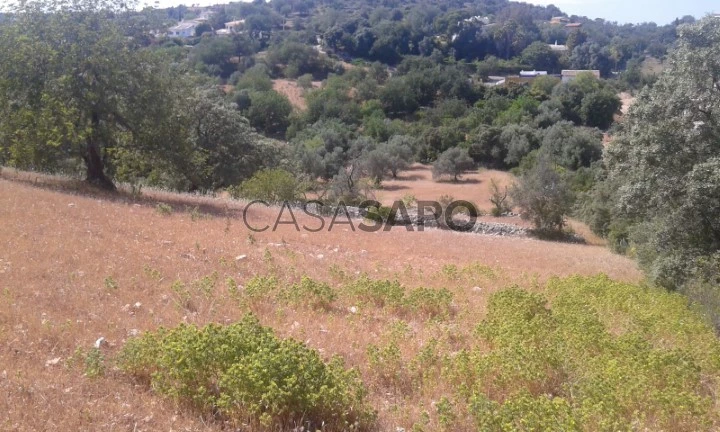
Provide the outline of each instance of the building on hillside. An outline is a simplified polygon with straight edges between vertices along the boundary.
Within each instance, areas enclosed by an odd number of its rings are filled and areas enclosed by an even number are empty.
[[[568,23],[570,22],[569,18],[561,16],[557,17],[552,17],[550,21],[550,24],[563,24]]]
[[[484,25],[488,25],[492,22],[490,17],[477,15],[479,16],[474,16],[463,20],[463,22],[470,23],[479,23]]]
[[[565,45],[560,45],[556,40],[554,44],[549,44],[549,48],[550,47],[552,51],[562,53],[568,51],[568,47]]]
[[[581,23],[569,23],[564,26],[567,28],[581,28],[583,24]]]
[[[601,75],[599,70],[562,70],[561,75],[561,79],[563,83],[569,82],[575,80],[579,74],[590,73],[596,77],[596,78],[600,79]]]
[[[195,36],[197,26],[200,24],[198,21],[185,21],[181,22],[174,26],[168,29],[167,34],[168,37],[174,37],[187,38]]]
[[[531,71],[527,71],[521,70],[520,74],[520,77],[527,78],[535,78],[539,76],[544,76],[548,74],[548,72],[546,71],[537,71],[535,70]]]
[[[240,20],[237,20],[226,22],[224,26],[225,26],[225,30],[227,30],[231,32],[237,32],[238,28],[239,30],[245,22],[244,18]]]
[[[489,76],[487,81],[482,84],[488,87],[500,87],[516,85],[524,85],[533,82],[536,78],[549,75],[547,71],[526,71],[522,70],[518,75],[504,76]]]

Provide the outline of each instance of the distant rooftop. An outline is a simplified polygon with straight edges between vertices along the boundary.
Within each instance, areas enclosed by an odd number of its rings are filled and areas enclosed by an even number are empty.
[[[197,21],[184,21],[177,24],[177,25],[170,28],[169,31],[176,32],[177,32],[194,28],[199,24]]]

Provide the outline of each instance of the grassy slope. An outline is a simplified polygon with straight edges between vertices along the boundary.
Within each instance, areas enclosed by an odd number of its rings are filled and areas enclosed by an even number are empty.
[[[245,311],[229,294],[224,281],[230,276],[241,285],[255,275],[275,274],[281,282],[297,282],[304,274],[340,287],[362,272],[374,278],[398,279],[408,287],[446,287],[454,293],[452,318],[431,322],[418,315],[400,316],[387,309],[358,305],[355,299],[342,293],[330,312],[310,312],[306,309],[280,306],[272,299],[253,304],[250,309],[282,336],[296,337],[326,355],[340,354],[350,366],[359,367],[370,390],[370,400],[379,412],[380,430],[409,427],[443,395],[451,391],[449,382],[407,393],[391,386],[369,366],[367,347],[393,339],[402,318],[410,332],[397,341],[403,359],[410,361],[434,337],[445,354],[473,345],[473,330],[484,317],[489,294],[515,283],[533,291],[552,276],[607,274],[618,281],[639,282],[641,275],[633,262],[599,247],[437,232],[416,233],[400,228],[381,233],[351,232],[347,226],[336,226],[332,232],[299,233],[291,226],[281,226],[277,232],[252,235],[242,224],[241,207],[238,203],[150,192],[143,201],[76,192],[72,183],[59,182],[59,190],[0,179],[0,330],[0,428],[24,430],[52,429],[63,430],[193,430],[218,429],[201,423],[196,416],[156,396],[110,369],[104,378],[84,378],[82,365],[72,364],[76,349],[88,350],[101,335],[110,343],[102,349],[108,357],[118,350],[131,333],[184,322],[199,323],[236,321]],[[211,295],[195,295],[190,305],[179,306],[171,286],[178,279],[188,286],[214,273],[218,276]],[[276,217],[271,210],[253,209],[248,218],[255,225]],[[167,201],[176,209],[168,217],[155,209],[157,199]],[[352,306],[361,306],[357,315],[347,311]],[[61,358],[57,365],[46,366],[46,361]],[[315,220],[299,218],[299,223],[315,224]],[[438,424],[434,412],[429,424]]]

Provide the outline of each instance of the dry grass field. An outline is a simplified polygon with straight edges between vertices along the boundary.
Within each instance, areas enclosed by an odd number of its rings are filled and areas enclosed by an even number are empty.
[[[285,95],[289,100],[293,107],[298,110],[305,110],[307,106],[303,88],[299,87],[296,81],[285,79],[275,79],[273,82],[273,89],[279,93]],[[314,88],[319,88],[323,83],[316,81],[312,83]]]
[[[366,233],[341,224],[315,233],[298,231],[291,225],[280,225],[275,232],[252,233],[243,223],[243,202],[149,191],[134,199],[128,192],[112,195],[86,189],[82,183],[40,176],[6,173],[0,180],[0,425],[0,430],[147,431],[189,431],[222,430],[224,425],[204,420],[199,414],[166,400],[120,373],[108,360],[103,376],[87,377],[83,356],[101,336],[108,342],[100,347],[106,359],[112,358],[132,334],[183,323],[233,323],[250,310],[281,336],[297,338],[327,356],[339,354],[349,366],[357,367],[370,391],[369,400],[378,412],[379,430],[409,429],[424,410],[430,410],[429,430],[439,423],[431,407],[447,389],[433,385],[408,393],[386,384],[368,365],[368,347],[393,338],[401,322],[406,332],[397,341],[404,359],[411,359],[433,338],[449,353],[471,344],[471,331],[482,318],[489,293],[514,284],[532,290],[552,276],[606,274],[621,281],[640,281],[641,275],[634,263],[599,246],[568,244],[437,231],[409,232],[399,226],[388,232]],[[408,287],[445,287],[453,293],[453,315],[445,320],[428,320],[418,316],[400,316],[386,309],[356,304],[352,297],[343,295],[342,286],[362,274],[378,279],[397,279]],[[327,282],[340,292],[331,310],[319,311],[279,304],[273,299],[240,305],[225,283],[230,277],[241,286],[255,275],[274,275],[282,284],[297,282],[303,275]],[[418,198],[433,199],[444,193],[485,203],[487,191],[484,184],[489,177],[508,178],[490,171],[465,177],[478,183],[466,197],[458,185],[430,183],[421,169],[404,173],[405,179],[388,182],[381,198],[389,201],[407,193],[400,187],[415,181],[412,191]],[[211,280],[210,289],[180,303],[172,284],[178,280],[190,288]],[[254,207],[247,212],[248,222],[258,227],[276,220],[277,210]],[[298,215],[298,224],[317,228],[318,220]],[[161,202],[173,208],[171,212],[157,209]]]

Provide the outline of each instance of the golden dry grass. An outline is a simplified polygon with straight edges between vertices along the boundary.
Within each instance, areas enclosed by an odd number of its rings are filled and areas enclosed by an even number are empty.
[[[410,333],[398,341],[404,358],[410,359],[432,338],[437,339],[445,351],[452,352],[469,345],[471,331],[482,318],[488,293],[516,283],[529,289],[554,275],[605,273],[618,280],[637,281],[642,277],[634,263],[601,247],[493,237],[432,230],[420,233],[394,227],[390,232],[364,233],[342,225],[316,233],[297,232],[293,226],[281,225],[276,232],[252,233],[242,223],[243,202],[149,191],[136,201],[127,194],[111,195],[87,189],[84,184],[45,176],[5,174],[0,185],[0,430],[111,430],[115,431],[168,430],[220,430],[222,425],[204,422],[199,415],[167,401],[110,368],[103,378],[84,377],[84,367],[73,360],[78,349],[88,350],[101,335],[110,343],[101,349],[109,359],[132,333],[185,323],[234,322],[246,311],[229,293],[224,281],[230,276],[241,285],[255,275],[275,275],[283,283],[291,283],[306,275],[338,287],[362,272],[374,278],[398,279],[409,287],[446,287],[453,292],[455,316],[446,321],[429,321],[415,316],[401,316],[381,308],[368,307],[351,314],[352,298],[341,293],[334,310],[320,312],[282,306],[270,299],[251,305],[250,309],[281,335],[295,337],[328,356],[336,353],[360,370],[370,390],[370,400],[379,413],[379,431],[410,427],[446,390],[439,384],[407,393],[388,386],[368,367],[367,346],[388,342],[399,319],[406,321]],[[180,305],[170,285],[178,280],[191,287],[196,280],[215,274],[218,281],[211,296],[196,295],[188,304]],[[248,222],[258,225],[275,219],[277,210],[254,208],[248,211]],[[172,205],[173,213],[165,216],[156,210],[157,201]],[[298,223],[316,227],[317,220],[298,216]],[[460,272],[448,271],[447,264],[455,265]],[[56,365],[45,363],[60,358]],[[430,425],[438,424],[433,414]]]
[[[273,82],[273,89],[277,92],[286,96],[294,108],[298,110],[303,110],[307,109],[307,104],[305,98],[305,90],[299,86],[296,81],[285,79],[275,79]],[[318,88],[323,84],[316,80],[313,84],[313,88]]]

